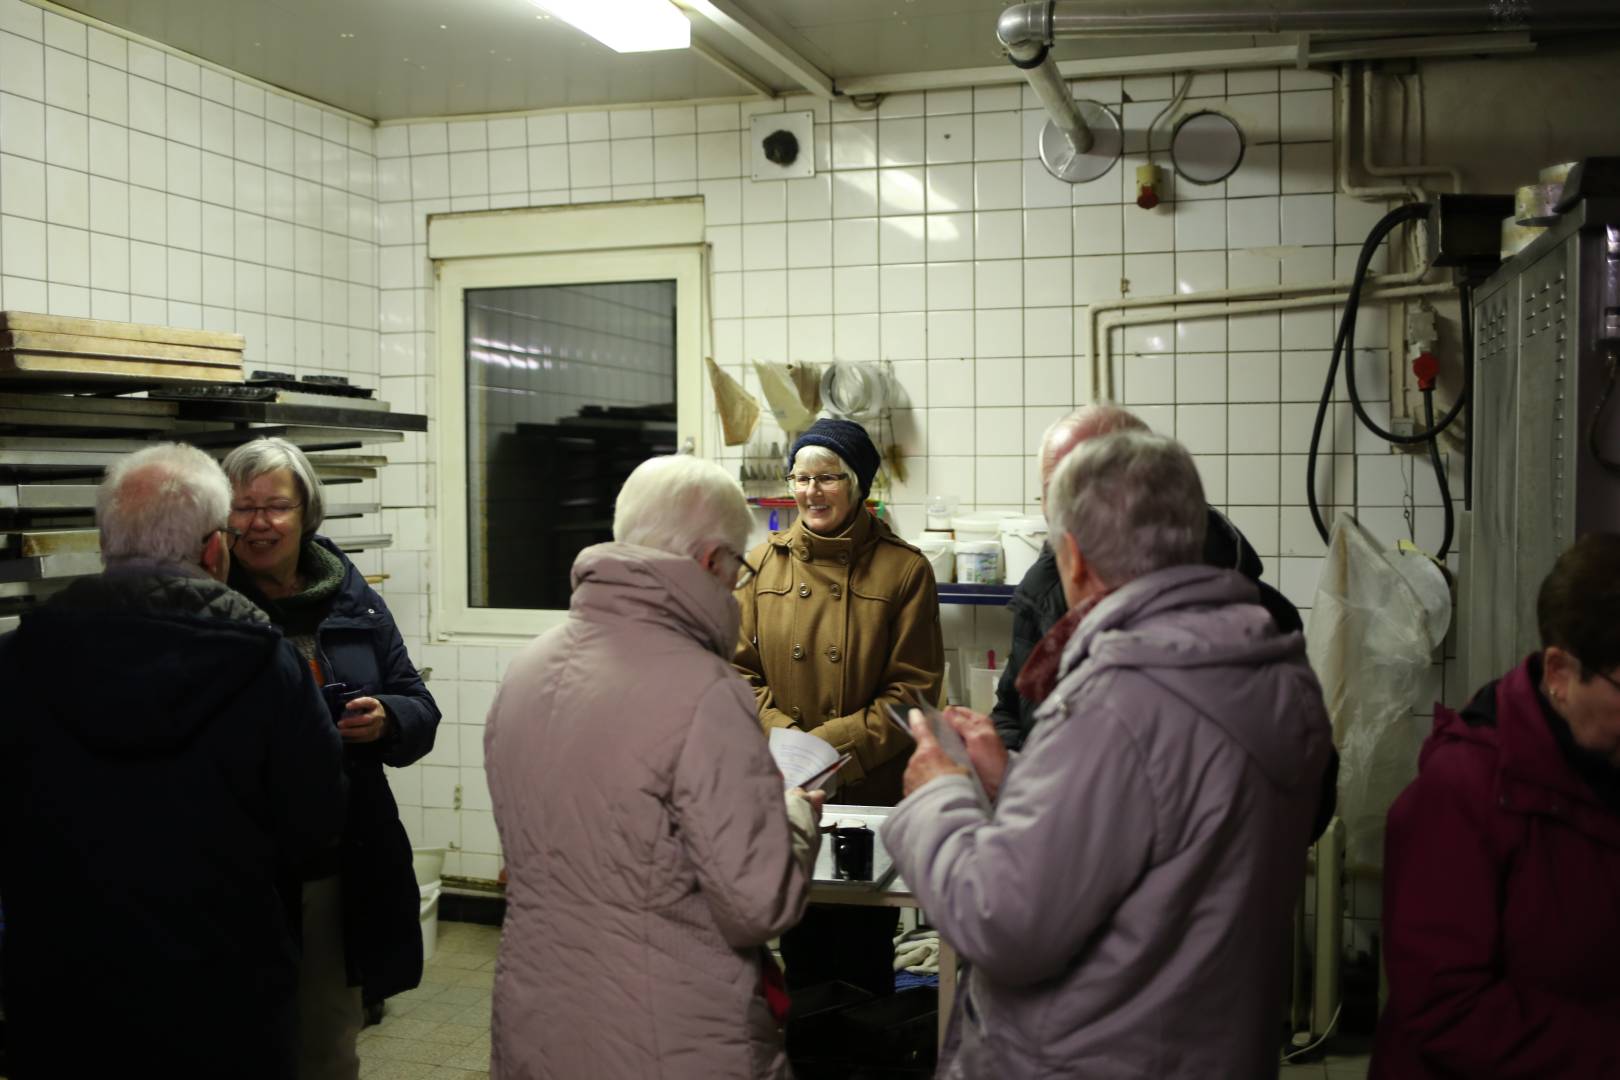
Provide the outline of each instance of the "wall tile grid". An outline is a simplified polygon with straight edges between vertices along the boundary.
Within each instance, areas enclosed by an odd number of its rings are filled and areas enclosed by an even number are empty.
[[[1348,275],[1361,238],[1383,208],[1333,194],[1332,86],[1322,75],[1288,70],[1199,74],[1188,107],[1219,105],[1240,119],[1249,143],[1244,165],[1225,183],[1202,188],[1172,182],[1158,210],[1134,206],[1134,172],[1146,149],[1134,135],[1125,162],[1096,183],[1071,186],[1050,179],[1033,154],[1044,113],[1019,86],[893,95],[872,111],[802,99],[369,126],[15,0],[0,0],[0,307],[242,331],[251,362],[300,373],[337,372],[375,383],[398,410],[433,411],[433,303],[425,217],[437,212],[701,194],[713,251],[713,356],[749,389],[758,389],[749,360],[888,360],[906,401],[891,420],[910,475],[891,494],[901,531],[920,529],[923,496],[943,490],[981,508],[1038,510],[1033,454],[1045,425],[1088,395],[1089,305],[1114,299]],[[1267,561],[1268,579],[1308,608],[1322,555],[1304,500],[1305,451],[1338,312],[1323,310],[1175,321],[1113,332],[1115,396],[1195,452],[1212,503],[1228,511]],[[382,589],[446,716],[436,748],[422,763],[391,775],[413,841],[452,847],[445,872],[494,879],[501,863],[482,767],[483,719],[514,648],[428,644],[430,510],[436,494],[428,440],[415,435],[385,449],[392,463],[375,485],[382,521],[334,522],[332,531],[386,529],[395,543],[361,564],[390,574]],[[1429,471],[1354,431],[1342,389],[1328,421],[1319,473],[1325,504],[1351,509],[1388,541],[1408,533],[1432,549],[1441,531],[1438,494]],[[802,181],[756,183],[747,177],[747,123],[756,111],[814,111],[818,175]],[[1077,84],[1077,91],[1122,110],[1128,131],[1143,132],[1172,95],[1172,79],[1160,76]],[[1383,312],[1363,311],[1357,372],[1375,417],[1388,418],[1388,350]],[[945,608],[947,643],[974,652],[1005,649],[1011,623],[1001,610]],[[738,465],[742,448],[723,449],[712,417],[704,441],[722,463]],[[782,441],[767,418],[756,442]]]
[[[243,333],[249,367],[305,373],[336,373],[374,385],[377,373],[375,168],[371,125],[17,0],[0,0],[0,308]],[[330,523],[333,534],[375,532],[373,516]],[[379,480],[344,489],[343,496],[373,501],[387,484]],[[381,567],[377,553],[359,558],[368,571]]]
[[[1151,213],[1134,206],[1134,167],[1147,157],[1141,135],[1133,135],[1124,164],[1090,185],[1054,182],[1034,156],[1043,113],[1029,91],[1011,86],[888,96],[875,111],[810,100],[632,109],[384,126],[376,130],[382,378],[393,399],[427,402],[432,385],[432,304],[424,219],[432,212],[701,194],[712,258],[713,356],[751,391],[758,386],[750,361],[888,360],[907,403],[891,419],[910,474],[891,494],[902,532],[918,530],[925,494],[948,491],[981,508],[1039,510],[1034,453],[1045,426],[1088,394],[1089,304],[1121,298],[1348,276],[1364,234],[1386,207],[1334,194],[1333,83],[1317,73],[1268,70],[1197,75],[1187,108],[1219,106],[1239,119],[1249,144],[1243,166],[1226,182],[1206,187],[1170,182],[1167,200]],[[1113,331],[1115,396],[1195,452],[1211,500],[1237,522],[1267,562],[1267,577],[1304,609],[1311,604],[1323,549],[1309,518],[1303,481],[1308,440],[1337,322],[1337,308],[1177,321]],[[422,764],[420,837],[463,846],[466,868],[497,849],[473,846],[492,835],[483,818],[449,810],[459,782],[464,807],[486,806],[477,733],[507,650],[427,646],[443,702],[466,726]],[[1354,429],[1341,382],[1318,469],[1324,506],[1353,509],[1387,541],[1414,532],[1427,548],[1438,546],[1442,518],[1432,474]],[[754,182],[748,177],[748,121],[757,111],[813,111],[818,175],[798,181]],[[1122,109],[1127,131],[1142,133],[1174,93],[1169,76],[1077,83],[1076,91]],[[1383,311],[1366,309],[1359,322],[1358,382],[1375,417],[1389,417],[1388,330]],[[947,643],[973,653],[1006,648],[1011,624],[1003,611],[946,607]],[[432,504],[424,444],[410,439],[396,457],[421,471],[425,506]],[[712,416],[704,434],[707,451],[728,466],[740,464],[744,448],[723,448]],[[783,439],[767,417],[752,448]],[[1153,140],[1162,165],[1169,132],[1160,129]]]

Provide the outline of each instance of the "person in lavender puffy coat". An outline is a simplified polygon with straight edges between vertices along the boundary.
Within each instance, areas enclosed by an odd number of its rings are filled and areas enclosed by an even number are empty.
[[[487,719],[486,768],[508,874],[507,909],[494,985],[491,1074],[502,1080],[647,1080],[651,1078],[787,1078],[789,1074],[780,1027],[787,999],[766,943],[799,921],[809,895],[820,793],[787,792],[768,751],[751,692],[729,663],[741,620],[733,588],[752,573],[742,558],[751,521],[741,489],[719,466],[687,455],[645,461],[626,479],[615,506],[614,541],[585,549],[574,562],[571,606],[563,623],[538,638],[511,663]]]

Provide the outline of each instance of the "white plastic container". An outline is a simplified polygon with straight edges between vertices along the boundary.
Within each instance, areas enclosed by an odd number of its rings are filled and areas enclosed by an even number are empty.
[[[928,560],[933,570],[936,583],[948,583],[955,581],[955,553],[953,540],[948,537],[932,536],[925,534],[914,542],[919,550]]]
[[[1013,584],[1019,583],[1038,557],[1046,540],[1048,527],[1045,518],[1040,516],[1022,516],[1003,519],[1000,523],[1000,537],[1004,553],[1006,583]]]
[[[442,870],[446,848],[413,848],[413,867],[419,888],[419,918],[422,936],[424,961],[433,956],[436,946],[439,903],[442,892]]]
[[[1000,584],[1003,580],[1003,573],[1001,564],[1002,550],[999,540],[963,540],[959,538],[955,543],[956,581],[968,584]]]
[[[951,520],[959,505],[959,497],[951,495],[929,495],[926,506],[925,515],[927,528],[932,531],[949,531],[951,527]]]
[[[1002,672],[998,669],[992,669],[980,666],[970,666],[968,670],[968,689],[967,696],[970,709],[983,715],[987,715],[994,710],[996,703],[996,692]]]
[[[955,517],[950,521],[956,540],[973,542],[986,541],[999,541],[999,519],[989,515],[966,515]]]

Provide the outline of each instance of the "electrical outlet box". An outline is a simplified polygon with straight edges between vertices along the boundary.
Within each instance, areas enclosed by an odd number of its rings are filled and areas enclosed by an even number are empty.
[[[752,179],[756,181],[803,178],[815,176],[815,130],[814,115],[811,111],[757,114],[750,119],[750,162]]]
[[[1436,315],[1434,309],[1426,304],[1421,304],[1408,310],[1406,322],[1406,341],[1413,352],[1421,352],[1429,349],[1438,339]]]

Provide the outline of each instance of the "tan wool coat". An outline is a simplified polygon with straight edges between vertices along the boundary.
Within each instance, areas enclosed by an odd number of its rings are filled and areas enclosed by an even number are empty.
[[[892,805],[900,800],[902,774],[913,743],[885,715],[887,704],[939,703],[944,663],[937,593],[932,570],[924,555],[895,536],[888,526],[862,510],[843,534],[829,538],[805,530],[801,520],[754,549],[748,558],[760,573],[739,595],[743,625],[734,663],[753,686],[763,728],[795,727],[821,737],[853,759],[841,772],[832,800],[841,804]]]

